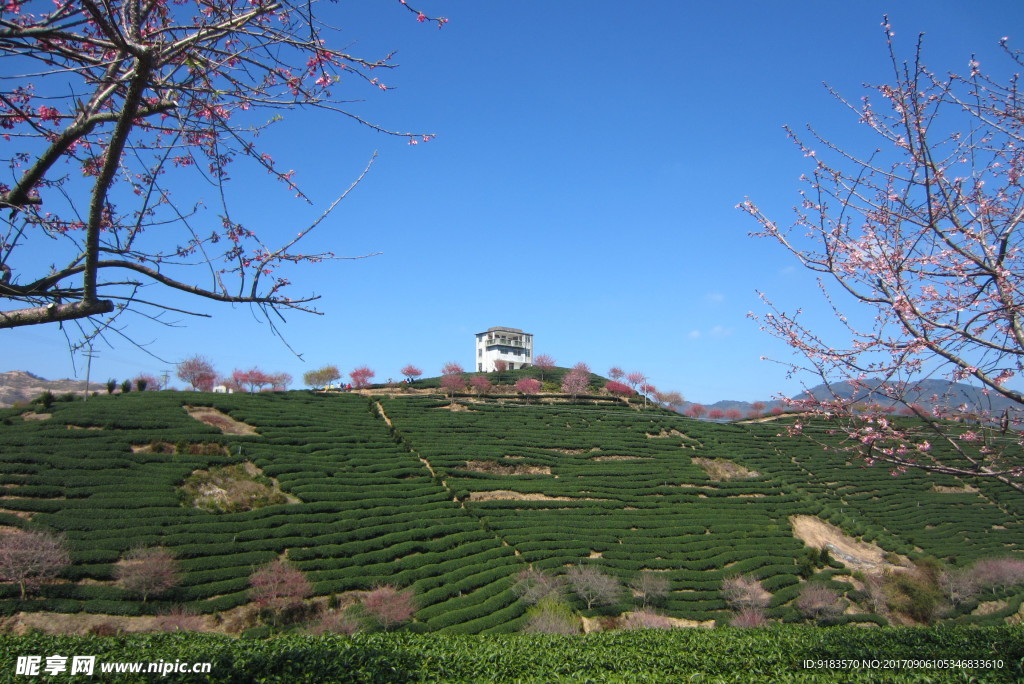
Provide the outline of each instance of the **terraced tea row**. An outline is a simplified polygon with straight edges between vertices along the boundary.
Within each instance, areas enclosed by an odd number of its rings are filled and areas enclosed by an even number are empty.
[[[422,609],[459,597],[458,607],[473,605],[477,611],[463,611],[464,622],[484,615],[494,605],[487,600],[508,590],[508,577],[523,568],[520,561],[474,518],[461,509],[410,452],[397,444],[365,398],[350,395],[325,397],[302,393],[260,396],[159,394],[95,398],[87,404],[57,405],[50,420],[21,423],[17,418],[1,434],[6,521],[21,524],[27,520],[68,533],[75,561],[69,577],[80,582],[48,587],[34,609],[132,614],[160,608],[142,605],[112,583],[114,562],[136,545],[165,546],[180,560],[185,582],[163,599],[165,603],[182,601],[203,612],[221,611],[248,602],[248,579],[254,567],[284,554],[310,576],[319,595],[368,588],[381,581],[415,588]],[[181,506],[177,488],[190,473],[215,465],[250,462],[297,502],[236,513],[215,513]],[[228,436],[191,418],[182,408],[184,402],[199,403],[200,397],[238,420],[259,428],[255,437]],[[223,444],[211,454],[191,454],[188,448],[146,450],[147,444],[196,444]],[[68,424],[95,426],[101,430],[68,430]],[[427,615],[423,618],[428,629],[435,627]],[[505,615],[506,620],[516,617],[518,608]],[[504,607],[515,599],[509,592]]]
[[[509,399],[463,402],[462,410],[450,411],[450,402],[428,397],[376,397],[298,392],[250,396],[163,392],[92,398],[87,402],[55,403],[48,419],[25,421],[15,410],[0,412],[0,526],[36,525],[66,532],[74,560],[64,582],[43,588],[40,598],[20,603],[15,585],[0,586],[4,608],[132,615],[157,612],[179,602],[205,614],[228,610],[249,601],[249,577],[255,567],[283,556],[307,574],[318,597],[364,589],[383,582],[414,589],[418,607],[412,629],[469,632],[515,631],[523,625],[526,607],[512,590],[516,575],[527,567],[559,573],[576,564],[598,567],[625,582],[649,570],[668,580],[670,592],[659,609],[672,618],[706,623],[726,615],[721,582],[732,575],[752,573],[771,594],[770,616],[797,620],[792,604],[802,585],[806,547],[792,529],[797,516],[826,520],[893,553],[928,553],[957,563],[1024,550],[1024,528],[1018,502],[995,484],[968,486],[952,478],[913,471],[895,479],[882,467],[855,467],[811,442],[780,436],[780,424],[724,425],[693,420],[651,407],[620,404],[525,404]],[[114,582],[115,563],[139,545],[167,547],[180,561],[184,582],[157,601],[140,602]],[[613,614],[633,609],[629,595],[602,610]],[[217,408],[207,425],[185,406]],[[253,480],[234,492],[223,471]],[[204,508],[191,507],[200,489],[216,503]],[[836,561],[819,578],[849,573]],[[873,614],[843,619],[882,621]],[[593,616],[582,601],[573,607]]]

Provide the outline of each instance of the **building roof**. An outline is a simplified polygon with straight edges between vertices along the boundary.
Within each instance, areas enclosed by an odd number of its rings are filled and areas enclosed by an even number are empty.
[[[494,326],[496,327],[491,327],[486,331],[476,334],[481,335],[492,332],[508,332],[522,334],[529,334],[520,329],[508,327],[500,326]]]

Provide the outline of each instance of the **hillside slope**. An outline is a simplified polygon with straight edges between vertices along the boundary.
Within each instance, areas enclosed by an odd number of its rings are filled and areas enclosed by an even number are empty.
[[[71,379],[47,380],[26,371],[13,370],[15,371],[0,372],[0,407],[7,407],[16,403],[30,401],[47,390],[55,394],[74,393],[81,393],[85,391],[85,382]],[[98,390],[101,386],[94,381],[92,385],[92,390]]]
[[[572,563],[594,564],[627,581],[644,568],[665,573],[672,589],[663,611],[674,618],[705,622],[723,617],[726,606],[718,591],[724,576],[754,572],[772,594],[771,614],[785,618],[801,582],[796,571],[806,549],[791,527],[793,516],[817,516],[896,554],[926,553],[961,565],[977,557],[1024,552],[1024,507],[1013,491],[993,483],[971,488],[952,478],[910,473],[895,479],[885,470],[843,464],[811,443],[777,436],[778,425],[718,425],[621,402],[523,404],[514,399],[463,400],[461,412],[436,397],[371,397],[300,392],[254,395],[153,392],[53,403],[50,418],[28,421],[17,408],[0,411],[0,526],[38,525],[66,532],[73,550],[72,582],[45,587],[40,598],[19,603],[15,586],[0,586],[4,609],[132,615],[160,612],[179,602],[208,615],[246,604],[251,569],[283,554],[312,579],[317,596],[331,596],[385,582],[416,589],[416,629],[465,632],[514,631],[522,625],[526,608],[511,590],[514,575],[530,565],[558,571]],[[234,514],[183,507],[177,486],[192,472],[226,463],[252,463],[297,501]],[[168,547],[181,560],[186,580],[161,600],[140,603],[113,583],[113,565],[126,551],[139,545]],[[257,429],[253,436],[227,435],[190,417],[184,405],[210,405]],[[713,464],[725,461],[746,478],[719,481]],[[837,562],[821,578],[845,576]],[[613,612],[631,610],[628,595]]]

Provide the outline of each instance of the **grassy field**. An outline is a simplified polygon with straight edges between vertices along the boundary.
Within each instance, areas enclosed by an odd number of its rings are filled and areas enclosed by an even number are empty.
[[[344,637],[287,636],[255,640],[200,634],[138,635],[108,638],[31,635],[22,637],[0,636],[0,681],[27,681],[27,677],[14,675],[19,657],[52,655],[95,656],[94,677],[54,675],[51,681],[274,682],[285,684],[332,682],[666,682],[1019,682],[1024,676],[1024,627],[883,628],[870,630],[848,627],[827,629],[790,625],[764,630],[693,630],[609,632],[573,637],[550,635],[505,635],[373,634]],[[156,663],[167,675],[101,673],[102,666]],[[175,672],[170,668],[209,663],[209,671],[198,674]]]

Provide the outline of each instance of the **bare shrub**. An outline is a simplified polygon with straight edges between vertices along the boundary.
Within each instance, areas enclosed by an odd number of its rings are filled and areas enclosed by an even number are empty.
[[[304,599],[312,593],[312,586],[301,571],[283,560],[278,559],[259,568],[250,575],[250,597],[260,610],[265,612],[274,624],[285,621],[302,611]]]
[[[574,592],[586,602],[588,611],[595,605],[611,605],[618,601],[622,593],[622,587],[618,578],[608,575],[595,566],[586,565],[576,565],[569,569],[566,576]]]
[[[621,625],[622,629],[630,630],[641,629],[670,629],[674,626],[668,618],[646,608],[645,609],[633,612],[628,615]]]
[[[912,571],[894,572],[887,577],[886,592],[890,609],[909,617],[914,620],[928,624],[932,623],[938,615],[944,599],[943,595],[930,571],[922,571],[916,566]]]
[[[538,603],[543,599],[550,596],[560,599],[565,587],[565,581],[563,577],[530,568],[523,570],[516,575],[516,582],[511,589],[524,601],[531,605]]]
[[[169,613],[156,616],[154,624],[155,629],[159,631],[169,632],[184,631],[201,631],[203,624],[203,618],[193,610],[187,607],[178,605],[174,607]]]
[[[767,607],[771,596],[762,586],[759,580],[751,575],[736,575],[723,579],[721,593],[723,598],[734,611],[741,611],[748,608],[763,610]]]
[[[670,583],[665,574],[648,570],[643,570],[630,581],[629,586],[635,597],[639,599],[643,607],[662,603],[669,593]]]
[[[336,611],[329,611],[321,614],[319,621],[308,631],[313,634],[342,634],[350,636],[360,631],[363,626],[363,621],[351,610],[340,610]]]
[[[537,633],[560,634],[566,635],[577,634],[581,631],[581,624],[579,618],[566,602],[549,595],[527,611],[527,621],[523,629],[524,632]]]
[[[116,636],[122,633],[124,631],[117,625],[109,621],[96,624],[88,628],[87,634],[91,636],[108,637]]]
[[[741,628],[757,628],[766,626],[768,621],[762,608],[750,607],[744,607],[734,614],[730,622],[730,626]]]
[[[979,559],[970,569],[971,576],[978,587],[990,590],[995,593],[1024,583],[1024,560],[1008,558]]]
[[[977,580],[970,568],[948,569],[941,572],[938,579],[940,587],[947,598],[954,605],[959,605],[977,595],[979,588]]]
[[[837,616],[842,613],[843,609],[839,594],[833,589],[821,583],[814,582],[803,585],[800,596],[796,599],[796,607],[805,618],[819,620]]]
[[[7,534],[0,534],[0,580],[17,584],[20,589],[20,597],[23,601],[28,594],[54,579],[71,562],[65,538],[61,535],[42,531],[19,531]]]
[[[390,629],[411,619],[416,609],[413,589],[400,590],[392,585],[378,585],[364,595],[360,603],[366,615],[376,621],[386,630]]]
[[[141,597],[143,603],[151,596],[157,596],[180,584],[181,578],[177,562],[170,550],[160,547],[139,547],[128,552],[115,568],[115,576],[123,588],[130,593]]]
[[[884,615],[889,612],[889,608],[887,596],[885,588],[886,581],[884,576],[876,574],[871,574],[864,577],[865,590],[869,606],[872,611],[879,615]]]

